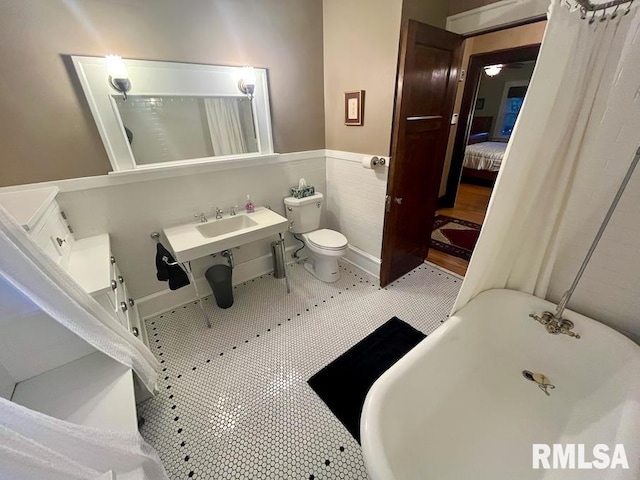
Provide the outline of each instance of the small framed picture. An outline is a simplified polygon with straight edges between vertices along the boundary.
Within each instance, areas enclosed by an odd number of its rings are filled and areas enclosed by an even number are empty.
[[[476,111],[477,110],[482,110],[484,107],[485,102],[485,98],[477,98],[475,106]]]
[[[363,126],[364,102],[365,92],[363,89],[358,91],[345,92],[344,96],[345,102],[345,125],[350,126]]]

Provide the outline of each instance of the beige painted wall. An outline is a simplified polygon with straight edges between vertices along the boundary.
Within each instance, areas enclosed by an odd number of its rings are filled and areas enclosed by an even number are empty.
[[[404,0],[402,8],[402,19],[413,19],[437,27],[445,29],[446,24],[446,18],[448,14],[450,0]]]
[[[462,69],[468,71],[469,60],[472,55],[537,44],[541,43],[546,25],[546,21],[543,21],[468,38],[465,42],[462,65]],[[444,195],[450,167],[457,126],[458,125],[452,125],[450,132],[447,151],[440,190],[440,196]],[[466,82],[460,82],[457,89],[454,112],[459,113],[461,105],[464,88]]]
[[[448,0],[324,0],[324,59],[326,148],[330,149],[381,155],[389,155],[396,80],[399,42],[401,24],[404,19],[412,18],[444,29],[448,8]],[[366,90],[364,125],[356,127],[344,125],[344,91]]]
[[[449,10],[448,14],[452,15],[484,6],[494,3],[501,0],[449,0]]]
[[[107,53],[117,53],[127,58],[233,65],[252,65],[269,69],[271,104],[276,152],[288,152],[324,148],[324,128],[322,42],[322,0],[105,0],[21,0],[0,2],[0,61],[3,73],[0,77],[0,186],[105,174],[111,169],[108,158],[73,71],[68,71],[61,56],[67,54],[102,56]]]
[[[326,133],[326,148],[330,149],[382,155],[389,155],[394,97],[402,4],[402,0],[323,0],[324,34],[325,129]],[[344,126],[344,91],[366,90],[364,121],[364,126]]]

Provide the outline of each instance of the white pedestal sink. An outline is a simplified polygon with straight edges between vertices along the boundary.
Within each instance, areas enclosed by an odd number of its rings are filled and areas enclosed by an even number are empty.
[[[211,322],[203,306],[195,279],[189,261],[215,253],[222,252],[261,239],[276,235],[283,239],[283,233],[287,231],[289,222],[286,218],[265,207],[260,207],[251,213],[240,213],[236,215],[226,215],[219,219],[210,220],[203,223],[191,223],[163,229],[177,262],[181,263],[188,274],[195,290],[196,296],[207,325],[211,328]],[[287,293],[291,292],[285,264],[285,277]],[[284,242],[281,241],[282,254],[284,255]]]
[[[163,230],[175,255],[176,260],[182,263],[243,245],[258,240],[286,232],[288,228],[288,220],[282,216],[265,207],[259,207],[252,213],[240,213],[234,216],[225,215],[222,219],[214,219],[204,223],[190,223],[174,227],[167,228]]]

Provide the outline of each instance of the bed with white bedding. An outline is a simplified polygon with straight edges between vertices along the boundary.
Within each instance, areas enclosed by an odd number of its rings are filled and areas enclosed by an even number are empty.
[[[485,170],[493,172],[498,172],[508,143],[488,141],[480,143],[470,144],[466,146],[463,167],[475,170]]]

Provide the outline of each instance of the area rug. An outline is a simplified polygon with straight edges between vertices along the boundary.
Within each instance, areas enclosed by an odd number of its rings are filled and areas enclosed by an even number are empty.
[[[389,368],[427,336],[395,316],[328,365],[311,377],[308,382],[311,387],[358,442],[360,442],[360,418],[367,393],[375,381]]]
[[[431,236],[431,248],[441,251],[450,255],[469,260],[479,236],[481,225],[476,223],[463,220],[442,215],[436,215],[433,230]]]

